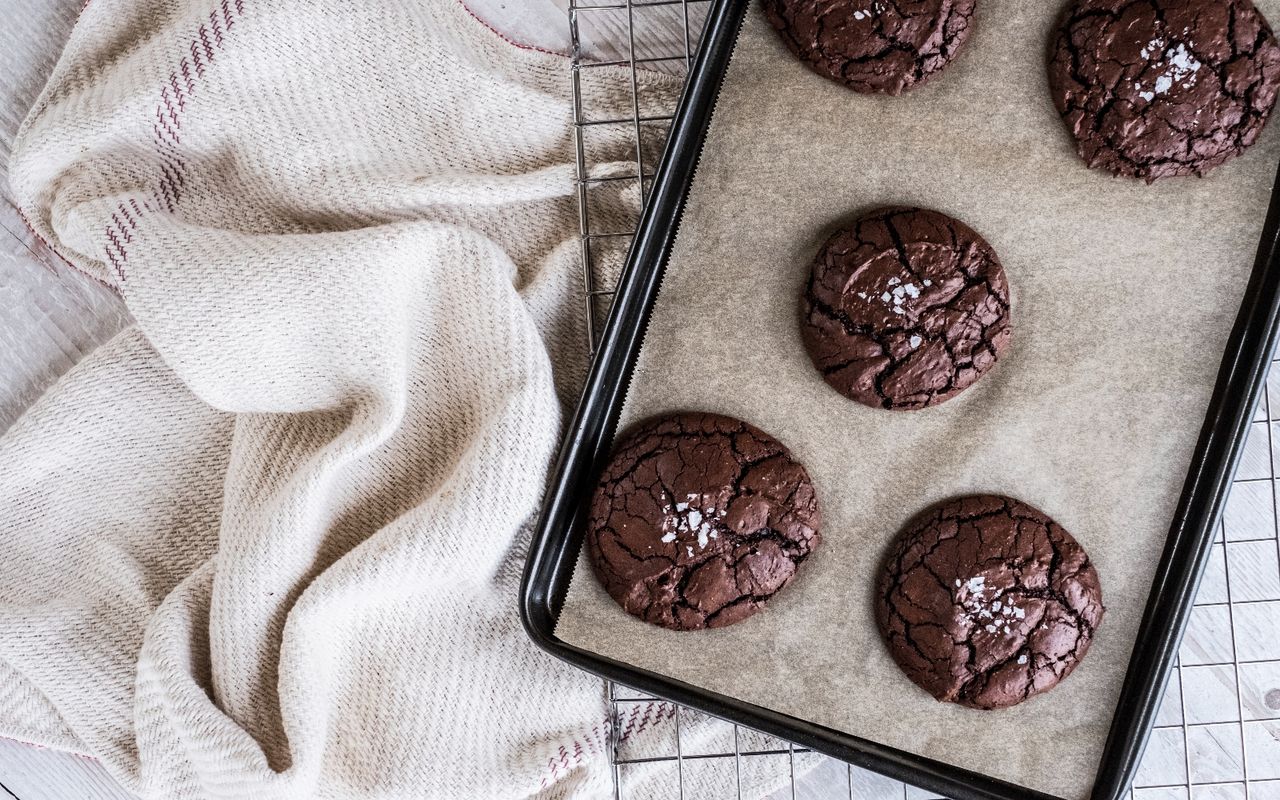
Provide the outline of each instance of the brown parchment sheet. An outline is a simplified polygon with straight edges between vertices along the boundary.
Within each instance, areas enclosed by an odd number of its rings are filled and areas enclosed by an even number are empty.
[[[958,59],[931,83],[898,98],[860,95],[813,74],[788,53],[754,2],[727,77],[621,422],[677,410],[708,410],[742,418],[779,437],[808,468],[820,493],[824,541],[793,582],[760,614],[728,629],[691,633],[667,631],[629,617],[604,593],[586,562],[579,563],[556,634],[572,644],[682,681],[911,752],[1066,798],[1086,798],[1092,784],[1150,585],[1254,259],[1280,151],[1276,121],[1245,155],[1203,178],[1170,179],[1151,186],[1089,170],[1079,160],[1048,95],[1045,61],[1060,2],[981,0],[975,33]],[[909,682],[887,655],[873,620],[874,575],[890,541],[907,518],[940,499],[975,492],[1004,493],[1038,506],[1062,523],[1088,549],[1102,577],[1107,615],[1090,652],[1075,673],[1053,691],[1011,709],[983,712],[939,703]],[[808,360],[799,336],[799,299],[815,250],[840,222],[887,203],[931,207],[965,220],[996,247],[1013,288],[1013,345],[998,367],[958,398],[922,412],[892,412],[861,407],[828,388]],[[1271,21],[1280,21],[1280,0],[1255,0]]]

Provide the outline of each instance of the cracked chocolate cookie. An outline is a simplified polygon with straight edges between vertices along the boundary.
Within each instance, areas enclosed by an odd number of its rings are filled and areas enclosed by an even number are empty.
[[[816,72],[860,92],[896,95],[921,84],[943,70],[954,58],[968,38],[973,25],[975,0],[765,0],[764,5],[769,22],[778,30],[788,48]]]
[[[740,420],[707,413],[683,413],[642,422],[619,441],[592,497],[586,537],[590,562],[608,593],[629,613],[651,623],[678,630],[724,627],[753,615],[790,580],[819,543],[820,514],[813,484],[803,466],[775,438]]]
[[[1065,11],[1054,43],[1049,68],[1052,98],[1076,142],[1079,153],[1089,166],[1151,182],[1160,178],[1192,174],[1201,175],[1237,156],[1256,141],[1275,105],[1280,78],[1280,49],[1265,18],[1249,0],[1078,0]]]
[[[963,391],[994,366],[1008,344],[1011,334],[1009,289],[1004,271],[993,249],[967,225],[936,211],[897,207],[875,210],[829,238],[817,255],[803,296],[802,333],[807,352],[827,383],[851,399],[870,406],[892,409],[918,409],[942,403]]]
[[[1011,498],[986,495],[960,498],[937,505],[910,522],[894,546],[880,579],[876,603],[877,622],[892,656],[909,678],[939,700],[984,709],[1007,707],[1049,690],[1066,677],[1085,655],[1104,614],[1098,576],[1083,548],[1059,525],[1037,509]]]

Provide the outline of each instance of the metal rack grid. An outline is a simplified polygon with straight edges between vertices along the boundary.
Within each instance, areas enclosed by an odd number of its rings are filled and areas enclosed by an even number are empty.
[[[1214,548],[1211,565],[1199,592],[1192,619],[1129,800],[1280,800],[1280,541],[1277,537],[1277,444],[1280,440],[1280,363],[1273,362],[1272,374],[1262,394]],[[613,282],[637,222],[598,227],[589,195],[594,187],[632,181],[646,197],[661,142],[674,110],[674,96],[655,109],[641,76],[652,71],[686,75],[710,0],[569,0],[571,58],[584,309],[589,346],[593,350],[613,293]],[[615,800],[769,797],[778,800],[928,800],[930,794],[790,744],[615,685],[610,685]],[[631,97],[628,112],[595,114],[584,86],[592,70],[609,67],[629,69]],[[592,130],[627,134],[634,171],[595,175],[587,141]],[[644,781],[628,779],[643,768]]]

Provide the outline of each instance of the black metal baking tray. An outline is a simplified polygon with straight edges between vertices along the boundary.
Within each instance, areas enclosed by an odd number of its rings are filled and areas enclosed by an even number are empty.
[[[570,422],[535,531],[521,589],[521,616],[527,632],[538,646],[573,665],[616,682],[788,740],[855,765],[960,800],[1010,800],[1051,796],[880,744],[706,690],[596,654],[558,639],[554,631],[584,540],[583,518],[596,476],[608,456],[620,412],[732,52],[752,0],[714,0],[659,167],[576,413]],[[1216,527],[1280,327],[1280,195],[1274,185],[1252,275],[1226,346],[1207,412],[1153,582],[1094,785],[1093,800],[1119,800],[1130,785],[1144,749],[1212,547]]]

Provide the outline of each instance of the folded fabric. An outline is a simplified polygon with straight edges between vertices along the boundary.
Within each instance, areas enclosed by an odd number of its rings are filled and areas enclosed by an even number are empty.
[[[456,0],[313,3],[300,0],[92,0],[16,143],[10,179],[29,224],[68,262],[116,288],[137,320],[62,378],[0,438],[0,735],[95,755],[127,789],[148,798],[502,798],[611,795],[604,685],[537,652],[521,631],[514,601],[527,535],[558,436],[561,405],[572,397],[585,369],[567,61],[501,41]],[[621,172],[634,138],[622,128],[593,138],[598,170]],[[596,104],[625,112],[631,105],[629,73],[601,67]],[[639,203],[632,183],[601,184],[599,212],[622,220]],[[671,95],[677,82],[653,75],[649,89]]]

